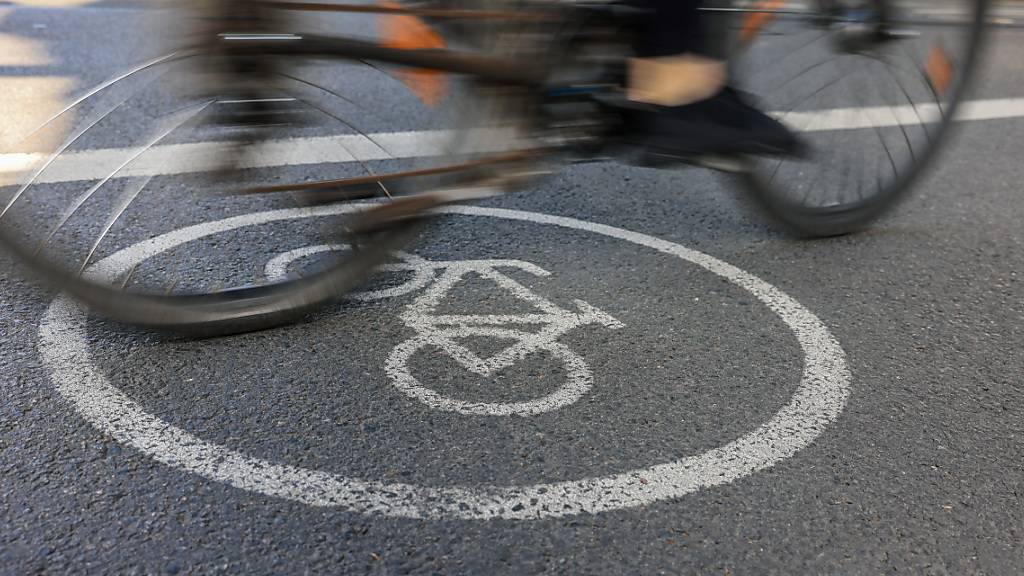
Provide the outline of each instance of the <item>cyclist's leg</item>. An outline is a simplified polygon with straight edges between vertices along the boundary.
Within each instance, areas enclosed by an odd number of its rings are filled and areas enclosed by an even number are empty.
[[[640,37],[637,41],[637,55],[642,58],[676,55],[689,52],[701,52],[701,45],[699,39],[702,34],[701,23],[699,19],[699,9],[702,4],[701,0],[637,0],[637,4],[648,12],[649,16],[642,22]]]
[[[706,154],[789,154],[799,152],[799,141],[788,129],[751,105],[727,85],[724,31],[700,11],[702,0],[639,0],[640,5],[650,11],[639,32],[636,48],[637,56],[629,63],[628,98],[644,106],[634,114],[636,121],[634,140],[649,149],[666,156],[688,156]]]
[[[635,49],[637,56],[629,62],[629,99],[664,106],[678,106],[695,102],[711,97],[725,87],[726,65],[723,58],[716,58],[707,54],[704,48],[708,43],[699,11],[701,0],[641,0],[641,5],[651,13],[641,25]]]

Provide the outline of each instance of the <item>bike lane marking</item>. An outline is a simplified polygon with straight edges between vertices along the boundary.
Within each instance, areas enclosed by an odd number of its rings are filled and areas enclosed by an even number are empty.
[[[411,272],[413,277],[391,288],[351,293],[346,298],[364,301],[400,296],[426,288],[399,316],[417,334],[396,346],[386,360],[385,371],[396,387],[408,396],[435,409],[481,416],[531,416],[563,408],[576,402],[592,388],[593,376],[584,359],[556,340],[581,325],[596,324],[613,329],[624,327],[622,323],[581,300],[574,300],[580,313],[564,310],[496,269],[501,268],[518,269],[540,277],[551,276],[549,272],[531,263],[515,260],[495,260],[433,261],[407,253],[398,253],[399,263],[388,263],[378,268],[383,272]],[[464,401],[447,397],[424,385],[413,375],[408,365],[414,353],[428,347],[439,348],[468,371],[486,378],[532,353],[546,351],[566,367],[566,383],[550,394],[532,400],[502,403]],[[436,314],[437,308],[452,288],[471,274],[489,280],[542,312],[530,314]],[[288,276],[288,268],[295,260],[322,253],[347,250],[348,246],[337,244],[322,244],[290,250],[272,258],[265,266],[265,274],[269,281],[281,281]],[[512,340],[516,343],[489,357],[482,358],[456,340],[470,337],[486,337]],[[541,325],[541,329],[535,332],[507,327],[511,325]]]
[[[514,486],[423,486],[355,478],[260,459],[202,439],[151,414],[113,385],[90,360],[85,311],[66,296],[58,296],[44,312],[39,329],[39,351],[59,392],[95,427],[162,463],[245,490],[321,507],[340,507],[358,513],[414,518],[510,519],[526,520],[632,508],[683,496],[708,487],[730,483],[789,458],[814,441],[841,414],[849,395],[850,374],[842,348],[827,328],[815,315],[778,289],[755,276],[712,256],[646,234],[571,218],[515,210],[464,206],[445,208],[443,213],[521,221],[589,232],[630,242],[702,267],[752,294],[791,329],[805,357],[799,386],[787,404],[771,418],[748,433],[724,445],[693,456],[620,473],[557,482]],[[185,227],[128,247],[96,263],[89,274],[112,275],[171,248],[210,235],[247,226],[294,219],[334,215],[352,210],[351,206],[326,206],[261,212]]]
[[[550,272],[528,262],[513,260],[472,260],[432,263],[445,270],[433,285],[406,307],[399,316],[407,326],[417,331],[417,335],[397,346],[386,360],[385,371],[399,390],[433,408],[470,415],[491,416],[531,416],[559,409],[574,403],[592,388],[593,376],[584,359],[557,341],[559,337],[581,326],[596,324],[612,329],[623,328],[622,323],[583,301],[575,300],[579,313],[563,309],[497,270],[503,267],[521,270],[540,277],[550,276]],[[440,348],[466,369],[480,376],[488,377],[535,352],[546,351],[563,363],[566,369],[566,384],[546,396],[533,400],[505,403],[472,402],[448,398],[421,383],[411,372],[408,365],[412,355],[426,347]],[[469,275],[489,280],[541,312],[509,315],[474,315],[436,314],[437,308],[452,288]],[[475,336],[508,339],[517,343],[487,358],[480,357],[456,340]],[[537,332],[508,327],[512,325],[541,325]]]

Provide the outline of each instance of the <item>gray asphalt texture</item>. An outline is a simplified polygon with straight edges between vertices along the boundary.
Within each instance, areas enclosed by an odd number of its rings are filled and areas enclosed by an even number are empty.
[[[967,123],[905,206],[864,233],[830,240],[794,241],[741,207],[733,179],[697,169],[665,172],[607,164],[573,166],[528,191],[488,201],[485,205],[567,216],[637,231],[708,253],[776,285],[819,317],[843,346],[852,375],[850,400],[840,416],[814,443],[765,471],[682,497],[636,508],[539,520],[409,520],[306,505],[244,491],[160,464],[90,426],[56,390],[37,350],[39,318],[56,295],[0,253],[0,368],[0,574],[211,574],[692,574],[1010,574],[1024,572],[1024,392],[1021,388],[1024,300],[1018,272],[1024,264],[1021,144],[1024,119]],[[190,342],[92,321],[89,333],[92,359],[117,386],[148,411],[198,436],[264,459],[363,478],[436,486],[533,484],[622,472],[712,449],[760,425],[788,401],[800,378],[801,350],[781,321],[748,294],[700,269],[610,238],[529,223],[456,216],[445,218],[413,250],[433,260],[521,259],[553,272],[548,278],[510,271],[509,275],[566,309],[583,299],[624,323],[623,329],[581,326],[558,340],[588,360],[595,386],[578,404],[534,418],[464,416],[435,410],[403,395],[389,383],[382,364],[393,347],[410,334],[397,315],[415,296],[337,306],[293,326],[232,338]],[[52,68],[3,66],[9,76],[68,74],[87,86],[132,59],[115,36],[101,36],[112,21],[135,12],[115,3],[76,9],[0,8],[0,32],[41,39],[55,59]],[[420,353],[410,362],[418,378],[452,397],[509,402],[548,393],[566,370],[543,353],[488,380],[471,376],[443,355]],[[976,99],[1024,96],[1023,33],[1009,27],[993,34]],[[471,281],[452,292],[443,309],[458,313],[515,313],[522,304],[494,294],[492,285]],[[256,260],[305,245],[281,226]],[[205,248],[211,257],[253,239],[241,231]],[[73,47],[99,38],[109,62],[91,60]],[[288,169],[313,179],[334,174],[330,165]]]

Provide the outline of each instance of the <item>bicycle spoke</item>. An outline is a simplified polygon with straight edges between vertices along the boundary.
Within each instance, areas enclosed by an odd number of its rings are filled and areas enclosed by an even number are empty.
[[[0,219],[4,216],[24,193],[54,161],[77,141],[87,132],[113,113],[130,100],[137,94],[132,93],[70,136],[65,142],[42,163],[20,187],[0,212]],[[146,84],[151,84],[161,77],[163,73]]]
[[[177,58],[188,56],[194,53],[186,51],[177,51],[153,59],[143,63],[123,73],[116,75],[101,83],[73,101],[64,108],[45,121],[38,127],[28,134],[25,139],[29,138],[40,131],[72,109],[101,91],[138,73],[157,65],[171,60]]]
[[[360,129],[359,127],[348,121],[313,103],[306,99],[298,99],[302,102],[318,111],[342,124],[375,145],[391,157],[394,158],[388,149],[378,142],[374,137]],[[319,90],[330,95],[337,95],[336,93],[322,86],[301,80],[288,75],[280,75],[284,77]],[[349,154],[358,161],[358,157],[354,154]],[[346,147],[346,151],[350,151]]]
[[[904,68],[895,64],[880,56],[864,55],[875,60],[885,67],[886,71],[895,82],[908,101],[916,116],[924,132],[926,140],[931,144],[933,137],[928,127],[931,122],[926,122],[919,113],[917,104],[910,95],[904,83],[897,74],[893,73],[893,69],[904,70]],[[943,112],[941,97],[934,89],[924,73],[918,66],[912,72],[921,80],[923,85],[927,88],[932,96],[932,100],[936,106],[939,113],[939,117],[935,123],[941,122],[941,118],[946,114]],[[904,57],[913,64],[917,60],[911,55],[906,53],[904,48]]]
[[[834,64],[842,59],[844,55],[838,55],[812,65],[804,69],[778,86],[763,94],[763,96],[768,96],[776,93],[796,81],[812,72],[830,64]],[[841,75],[838,80],[844,79]]]
[[[351,129],[355,131],[361,136],[365,138],[393,158],[392,154],[367,134],[340,117],[304,99],[297,98],[297,100],[334,119]],[[342,148],[372,177],[376,176],[372,168],[362,159],[349,148],[341,143]],[[391,194],[385,185],[377,178],[376,183],[387,198],[391,198]]]
[[[878,126],[873,126],[875,134],[878,139],[881,143],[885,151],[893,171],[894,178],[899,178],[899,172],[896,161],[888,145],[881,130]]]
[[[131,204],[154,177],[152,175],[147,177],[131,192],[126,195],[124,200],[118,207],[106,223],[84,259],[79,270],[79,274],[82,274],[100,244],[118,220]]]
[[[798,107],[832,87],[846,79],[845,75],[841,75],[836,78],[831,80],[813,91],[809,94],[800,98],[797,102],[787,107],[785,111],[780,114],[779,117],[782,121]]]
[[[826,31],[816,35],[809,41],[791,50],[787,50],[785,55],[781,59],[774,63],[776,67],[786,62],[793,57],[822,40],[828,38],[832,31],[826,30]],[[769,71],[765,71],[767,74]]]
[[[108,175],[88,189],[72,203],[59,218],[57,223],[36,247],[34,252],[38,254],[61,228],[74,214],[83,205],[103,186],[112,179],[126,167],[181,126],[199,114],[215,101],[211,100],[201,105],[195,106],[193,110],[177,113],[181,118],[175,118],[165,130],[160,131],[156,137],[130,155],[128,159],[119,165]]]
[[[889,68],[883,60],[878,59],[881,65],[885,68],[886,72],[895,82],[897,87],[907,101],[914,113],[925,135],[925,139],[930,142],[931,138],[926,123],[918,111],[916,103],[906,89],[902,82]],[[897,120],[897,123],[901,131],[908,148],[912,161],[917,162],[917,156],[908,133],[904,124],[893,106],[889,106]]]
[[[138,263],[134,263],[131,267],[127,272],[124,277],[120,284],[120,290],[125,291],[128,285],[132,279],[138,267]]]
[[[334,90],[328,88],[320,84],[315,83],[284,72],[277,73],[283,77],[316,89],[320,90],[370,114],[379,120],[383,118],[371,109],[361,104]],[[365,64],[386,75],[387,72],[369,64]]]
[[[916,60],[909,54],[906,55],[914,64],[919,76],[923,81],[924,85],[929,89],[937,106],[938,106],[940,117],[945,117],[946,113],[943,107],[943,101],[941,95],[939,95],[932,83],[929,79],[927,73]],[[905,46],[903,51],[906,52]]]

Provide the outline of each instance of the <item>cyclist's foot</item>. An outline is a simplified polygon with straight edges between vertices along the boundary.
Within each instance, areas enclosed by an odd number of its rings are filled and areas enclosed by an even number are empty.
[[[641,163],[656,164],[672,160],[691,161],[704,157],[731,157],[751,155],[796,156],[804,155],[805,147],[801,139],[781,123],[749,104],[739,92],[727,87],[711,98],[687,105],[673,107],[642,104],[630,106],[627,114],[629,127],[625,138],[626,144],[640,152]]]

